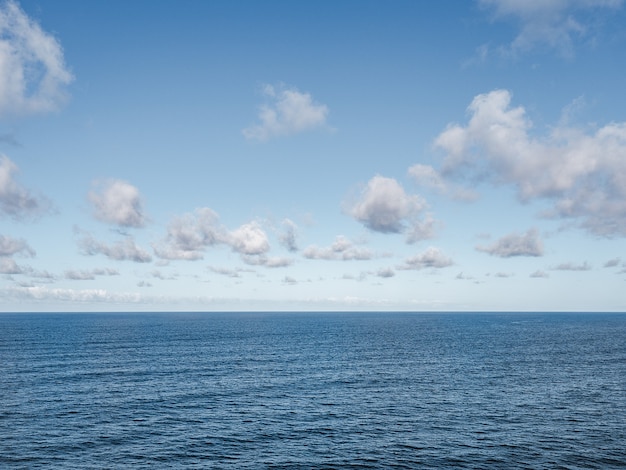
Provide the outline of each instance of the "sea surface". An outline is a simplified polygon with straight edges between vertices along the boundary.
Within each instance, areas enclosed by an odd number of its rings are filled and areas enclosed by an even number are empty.
[[[52,468],[75,469],[102,468],[522,468],[608,469],[626,467],[626,314],[522,314],[382,313],[218,313],[0,314],[0,468]]]

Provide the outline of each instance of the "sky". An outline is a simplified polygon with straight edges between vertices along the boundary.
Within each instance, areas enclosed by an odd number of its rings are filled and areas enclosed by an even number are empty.
[[[344,0],[330,2],[232,1],[4,0],[0,2],[0,311],[107,311],[230,310],[523,311],[626,311],[626,55],[626,6],[624,0],[453,0],[445,2]]]

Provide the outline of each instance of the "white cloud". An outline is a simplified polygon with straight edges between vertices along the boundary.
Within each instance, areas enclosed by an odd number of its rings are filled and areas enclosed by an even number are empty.
[[[543,255],[543,244],[536,229],[531,229],[524,234],[517,234],[513,233],[505,236],[488,246],[477,246],[476,249],[494,256],[505,258],[519,256],[531,256],[535,257]]]
[[[0,235],[0,257],[7,257],[12,256],[16,254],[20,254],[31,257],[35,256],[35,252],[28,244],[25,240],[13,238],[8,236]]]
[[[284,257],[268,257],[264,255],[242,255],[242,259],[246,264],[256,266],[263,266],[269,268],[277,268],[286,267],[292,265],[294,261],[293,259]]]
[[[377,270],[376,275],[377,276],[383,278],[390,278],[396,275],[393,269],[389,267],[386,268],[381,268]]]
[[[311,245],[303,250],[303,256],[308,259],[333,260],[342,260],[346,261],[353,260],[367,260],[372,259],[374,255],[369,249],[356,246],[347,238],[343,236],[337,236],[334,243],[328,247],[319,247],[315,245]]]
[[[46,302],[54,301],[88,303],[96,302],[135,303],[141,302],[143,298],[140,294],[134,293],[117,293],[109,291],[105,289],[82,289],[82,290],[58,288],[51,288],[43,286],[33,286],[31,287],[24,287],[5,289],[1,292],[5,298],[9,298],[27,300],[32,300]]]
[[[29,191],[17,183],[13,177],[13,173],[17,171],[17,166],[6,156],[0,154],[0,215],[6,215],[18,220],[39,215],[44,212],[49,208],[49,203],[45,199],[33,196]]]
[[[615,9],[620,8],[624,0],[480,0],[481,5],[492,10],[496,19],[507,18],[514,18],[520,22],[520,30],[518,34],[508,47],[502,49],[504,53],[513,54],[523,53],[541,46],[555,50],[562,55],[568,57],[574,54],[574,43],[577,38],[587,36],[591,25],[591,15],[601,9]]]
[[[368,182],[367,186],[363,189],[359,199],[349,207],[349,213],[358,221],[373,231],[384,233],[399,233],[405,231],[408,220],[414,220],[425,206],[425,201],[414,195],[408,195],[403,188],[395,179],[379,176],[375,176]]]
[[[107,180],[109,181],[97,183],[98,191],[90,191],[89,198],[94,207],[94,215],[97,219],[107,223],[111,223],[123,227],[130,227],[139,228],[145,226],[146,222],[142,201],[138,189],[134,186],[122,180]]]
[[[64,89],[73,79],[64,62],[63,52],[60,44],[54,37],[42,30],[40,26],[26,15],[14,0],[0,3],[0,115],[20,115],[51,111],[57,108],[66,98]]]
[[[407,231],[407,243],[412,244],[421,241],[434,238],[437,230],[441,224],[433,218],[431,214],[427,214],[424,218],[413,223]]]
[[[547,278],[550,276],[545,271],[541,270],[537,270],[530,274],[530,277],[533,278]]]
[[[169,224],[165,240],[160,244],[152,246],[157,256],[164,259],[173,260],[194,260],[203,259],[204,251],[207,247],[223,242],[225,235],[224,229],[219,226],[219,215],[210,208],[199,208],[192,214],[184,214],[183,216],[174,218]]]
[[[298,133],[325,125],[329,110],[326,105],[315,103],[310,94],[300,92],[294,88],[286,88],[282,86],[276,88],[270,85],[265,85],[262,92],[268,99],[269,103],[262,105],[259,111],[259,124],[247,128],[242,131],[245,138],[265,141],[272,137],[290,135]]]
[[[445,268],[454,264],[453,260],[444,254],[439,248],[433,247],[429,247],[422,253],[409,258],[405,260],[405,265],[400,267],[403,269],[414,269],[418,270],[428,268]]]
[[[270,247],[267,235],[257,222],[251,222],[241,226],[230,233],[227,239],[228,243],[232,248],[235,251],[243,255],[260,255],[269,251]]]
[[[584,263],[578,264],[570,262],[562,263],[551,268],[552,270],[571,271],[588,271],[592,269],[591,265],[585,261]]]
[[[109,268],[97,268],[88,271],[84,270],[69,270],[65,271],[65,278],[71,280],[94,280],[98,276],[108,275],[107,276],[119,275],[119,271]]]
[[[148,252],[137,246],[132,236],[127,236],[121,241],[110,245],[99,241],[95,239],[89,234],[85,234],[81,240],[79,240],[79,245],[83,253],[90,256],[98,254],[102,254],[111,259],[121,261],[128,260],[136,262],[144,263],[152,261],[152,257]]]
[[[24,274],[24,269],[17,264],[12,258],[8,257],[0,257],[0,274]]]
[[[279,240],[282,245],[290,252],[294,252],[298,250],[297,239],[297,226],[294,222],[289,219],[284,219],[282,223],[284,228],[284,232],[280,236]]]
[[[551,217],[580,219],[581,226],[593,233],[603,235],[626,235],[626,123],[611,123],[592,132],[561,126],[554,127],[546,137],[540,138],[529,135],[532,125],[523,107],[510,108],[511,94],[506,90],[496,90],[489,93],[476,96],[468,108],[470,118],[467,126],[451,125],[435,139],[435,145],[446,153],[442,172],[449,177],[472,177],[489,180],[496,184],[506,183],[516,187],[520,200],[525,201],[541,198],[554,201],[553,209],[544,215]]]

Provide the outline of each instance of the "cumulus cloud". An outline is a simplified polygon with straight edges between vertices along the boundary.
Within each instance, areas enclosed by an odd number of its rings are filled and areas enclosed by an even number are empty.
[[[319,247],[315,245],[311,245],[303,250],[303,256],[308,259],[333,260],[342,260],[346,261],[353,260],[368,260],[373,258],[374,254],[367,248],[357,246],[347,238],[343,236],[337,236],[334,243],[330,246],[326,247]]]
[[[405,231],[408,221],[416,219],[419,214],[425,207],[425,202],[419,196],[407,194],[402,186],[394,179],[381,176],[374,176],[362,191],[358,200],[348,208],[350,214],[370,230],[383,233],[400,233]]]
[[[156,255],[161,258],[171,260],[197,260],[203,258],[205,248],[223,242],[225,235],[225,231],[219,224],[219,215],[210,208],[199,208],[192,214],[185,214],[172,220],[168,226],[166,238],[162,243],[153,246]]]
[[[423,252],[405,260],[405,265],[400,268],[403,269],[413,269],[418,270],[428,268],[445,268],[454,264],[453,260],[443,253],[439,248],[433,247],[429,247]]]
[[[62,47],[54,37],[46,32],[35,22],[26,15],[16,2],[8,1],[0,4],[0,116],[11,115],[23,115],[50,111],[55,109],[66,100],[65,87],[74,79],[64,63]]]
[[[494,256],[505,258],[519,256],[530,256],[537,257],[543,255],[543,244],[536,229],[531,229],[524,234],[519,234],[513,233],[505,236],[488,246],[477,246],[476,249]]]
[[[243,255],[261,255],[269,251],[270,247],[267,235],[258,223],[254,221],[243,225],[229,234],[227,238],[227,242],[231,246],[233,250]]]
[[[94,215],[97,219],[107,223],[115,224],[121,227],[130,227],[139,228],[145,226],[146,222],[142,200],[138,189],[134,186],[122,180],[110,180],[103,182],[96,183],[97,189],[89,193],[89,197],[94,209]]]
[[[546,47],[566,57],[573,56],[575,41],[590,34],[590,27],[593,23],[590,19],[594,13],[620,8],[624,0],[572,0],[568,1],[556,0],[533,1],[523,0],[480,0],[480,4],[492,11],[495,19],[512,18],[518,21],[520,25],[520,32],[507,47],[503,47],[502,52],[510,54],[516,54],[526,52],[539,47]]]
[[[451,125],[435,139],[435,145],[446,153],[442,172],[449,177],[465,177],[469,175],[498,184],[510,184],[517,188],[519,200],[526,201],[542,198],[553,201],[555,205],[544,215],[548,217],[580,220],[580,225],[592,233],[607,236],[626,236],[626,123],[611,123],[592,132],[556,125],[546,137],[541,138],[530,136],[532,125],[523,107],[510,107],[511,95],[508,90],[496,90],[489,93],[476,96],[468,108],[470,118],[467,126]]]
[[[289,135],[298,133],[325,125],[329,111],[326,105],[315,103],[311,95],[307,93],[301,93],[296,88],[276,87],[267,84],[263,88],[263,95],[267,98],[268,102],[260,107],[258,118],[260,123],[247,128],[242,131],[246,139],[265,141],[273,137]]]
[[[269,268],[289,266],[293,263],[293,259],[278,257],[268,257],[267,254],[271,249],[267,234],[259,222],[253,221],[242,225],[235,230],[229,231],[219,223],[219,215],[209,208],[200,208],[193,213],[174,218],[169,224],[167,235],[163,241],[153,246],[156,255],[162,259],[173,260],[198,260],[203,258],[206,248],[213,246],[228,246],[235,252],[240,254],[242,259],[246,264],[269,267]]]
[[[110,259],[121,261],[128,260],[141,263],[152,262],[152,257],[148,252],[136,245],[133,237],[129,236],[125,237],[124,239],[113,244],[107,244],[97,240],[87,233],[78,241],[83,254],[90,256],[100,254],[104,255]]]
[[[0,154],[0,215],[5,215],[17,220],[19,220],[39,215],[47,210],[50,206],[49,202],[43,198],[32,195],[30,191],[26,189],[16,182],[12,175],[19,169],[8,157]]]

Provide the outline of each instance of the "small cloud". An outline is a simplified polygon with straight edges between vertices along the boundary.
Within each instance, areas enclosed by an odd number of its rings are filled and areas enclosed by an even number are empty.
[[[141,263],[145,263],[153,260],[150,254],[136,245],[133,237],[129,236],[125,237],[124,240],[110,245],[99,241],[95,239],[89,234],[85,234],[78,242],[83,254],[90,256],[98,254],[104,255],[110,259],[121,261],[128,260]]]
[[[63,50],[57,39],[43,30],[37,23],[27,16],[15,1],[10,0],[0,4],[0,75],[0,116],[13,115],[17,116],[52,111],[66,100],[65,88],[74,78],[64,63]]]
[[[427,268],[434,268],[438,269],[451,266],[455,263],[439,249],[434,247],[429,247],[422,253],[409,258],[405,260],[405,264],[400,269],[412,269],[419,270]]]
[[[569,262],[560,264],[552,267],[551,270],[570,271],[588,271],[592,269],[591,265],[585,261],[585,262],[581,264],[577,264]]]
[[[298,282],[296,279],[290,276],[285,276],[283,280],[283,282],[284,284],[293,285],[297,284]]]
[[[109,181],[97,183],[97,190],[89,192],[89,199],[93,205],[94,209],[94,215],[98,220],[124,227],[140,228],[145,226],[146,222],[143,205],[138,189],[134,186],[122,180],[107,180]]]
[[[610,260],[609,260],[605,263],[603,267],[607,268],[616,267],[620,264],[621,260],[620,258],[614,258]]]
[[[395,276],[395,272],[392,268],[388,267],[386,268],[381,268],[377,270],[376,275],[377,277],[384,278],[390,278]]]
[[[289,266],[293,264],[294,260],[290,258],[278,257],[268,257],[264,255],[242,255],[242,259],[246,264],[250,265],[259,266],[263,266],[269,268],[278,268],[285,267]]]
[[[31,192],[20,185],[14,180],[13,175],[18,169],[17,165],[11,161],[8,157],[0,154],[0,216],[5,215],[17,220],[21,220],[36,217],[48,211],[50,207],[50,203],[44,198],[33,196]]]
[[[415,195],[408,195],[403,188],[395,179],[379,176],[375,176],[368,182],[367,186],[363,189],[359,198],[349,209],[349,214],[370,230],[382,233],[400,233],[405,231],[409,220],[414,220],[425,207],[425,201]]]
[[[529,277],[534,278],[548,278],[549,276],[549,274],[542,270],[538,270],[531,273]]]
[[[494,256],[505,258],[520,256],[530,256],[537,257],[543,255],[543,244],[536,229],[531,229],[524,234],[510,234],[501,238],[494,243],[488,246],[477,246],[476,249]]]
[[[334,243],[328,247],[319,247],[315,245],[312,245],[304,249],[302,255],[308,259],[331,260],[341,260],[345,261],[358,260],[368,260],[374,257],[373,253],[369,249],[356,246],[347,238],[343,236],[337,236]]]
[[[257,222],[251,222],[241,226],[237,229],[231,232],[228,237],[228,243],[234,251],[243,255],[261,255],[269,251],[270,247],[267,235]]]
[[[276,88],[266,84],[263,88],[263,95],[267,98],[268,102],[260,107],[258,118],[260,123],[245,129],[241,131],[246,139],[265,141],[273,137],[292,135],[320,127],[325,125],[329,111],[326,105],[315,103],[311,95],[307,93],[301,93],[297,89],[281,86]]]
[[[0,235],[0,257],[7,257],[19,254],[23,256],[34,257],[36,253],[28,244],[24,239],[18,239],[2,235]]]
[[[119,275],[119,272],[117,270],[109,268],[98,268],[90,270],[69,270],[65,271],[65,279],[72,280],[94,280],[98,276],[110,276]]]
[[[502,278],[509,278],[514,276],[514,274],[513,273],[503,272],[496,272],[495,275],[495,277]]]
[[[26,271],[21,267],[11,258],[5,257],[0,257],[0,274],[22,274]]]
[[[459,272],[455,278],[457,280],[474,280],[474,277],[471,276],[464,273],[465,272]]]
[[[298,250],[297,241],[297,226],[294,222],[287,218],[283,220],[282,225],[284,228],[284,232],[280,235],[279,240],[281,244],[290,252],[295,252]]]

